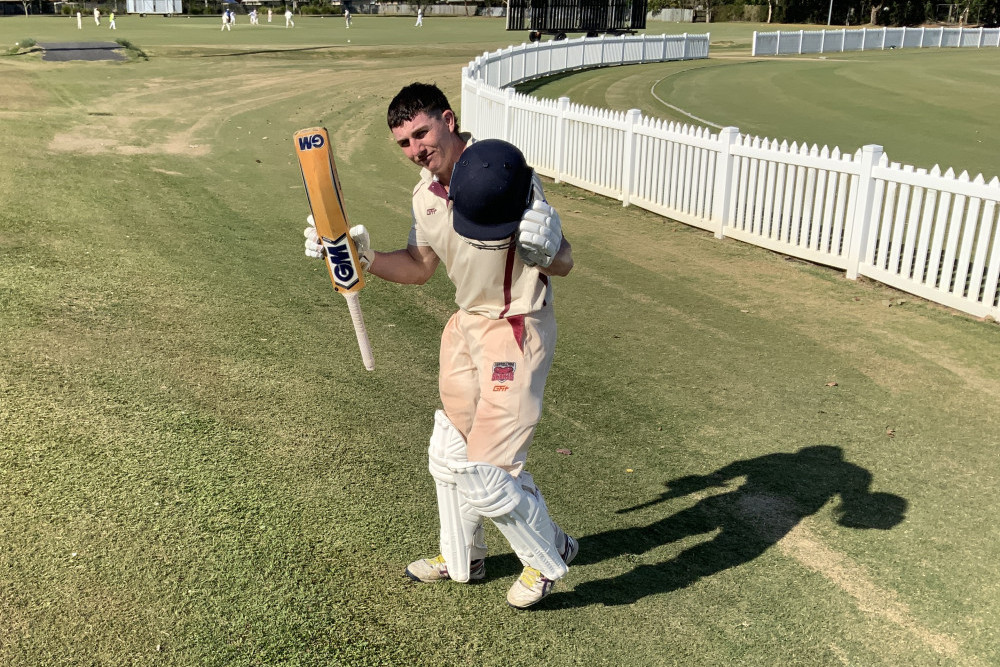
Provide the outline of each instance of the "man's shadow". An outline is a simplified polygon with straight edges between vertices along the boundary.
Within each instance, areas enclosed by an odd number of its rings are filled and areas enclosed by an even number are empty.
[[[671,499],[697,494],[701,497],[693,506],[647,525],[622,528],[582,537],[574,566],[594,563],[625,555],[638,555],[688,537],[716,533],[711,538],[685,550],[666,562],[641,565],[615,577],[581,583],[571,592],[552,594],[552,606],[575,607],[594,604],[617,605],[632,603],[645,596],[682,589],[700,579],[755,559],[791,531],[803,518],[813,514],[838,495],[841,501],[835,509],[840,526],[863,529],[890,529],[903,521],[908,501],[897,495],[869,491],[873,476],[865,469],[844,460],[842,448],[826,445],[805,447],[794,453],[777,453],[731,463],[709,474],[687,476],[666,482],[666,490],[656,499],[616,512],[621,515],[648,508]],[[727,482],[744,477],[744,483],[734,490]]]

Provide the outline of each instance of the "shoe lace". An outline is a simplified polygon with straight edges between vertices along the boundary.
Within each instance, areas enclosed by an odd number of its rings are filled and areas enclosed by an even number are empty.
[[[529,566],[526,566],[523,571],[520,577],[521,582],[528,588],[531,589],[535,587],[539,580],[545,581],[546,579],[539,570]]]

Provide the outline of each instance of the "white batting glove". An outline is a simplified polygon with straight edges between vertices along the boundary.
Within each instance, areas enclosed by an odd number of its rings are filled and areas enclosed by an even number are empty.
[[[364,225],[358,225],[350,228],[349,233],[355,245],[363,271],[369,271],[375,257],[375,253],[371,246],[370,234]]]
[[[305,255],[310,258],[323,259],[325,255],[325,251],[322,244],[319,239],[313,216],[310,214],[307,218],[308,225],[304,231],[305,241]]]
[[[524,263],[530,266],[548,267],[552,262],[561,245],[562,239],[561,220],[556,210],[543,200],[537,199],[532,202],[531,208],[525,210],[518,229],[517,240],[516,244],[518,253]]]

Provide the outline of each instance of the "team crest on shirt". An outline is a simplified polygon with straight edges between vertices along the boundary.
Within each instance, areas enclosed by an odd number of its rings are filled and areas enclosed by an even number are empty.
[[[516,366],[516,362],[495,362],[493,365],[492,382],[506,382],[514,380],[514,374]]]
[[[434,208],[429,208],[427,209],[426,210],[426,215],[432,215],[436,213],[438,209]]]

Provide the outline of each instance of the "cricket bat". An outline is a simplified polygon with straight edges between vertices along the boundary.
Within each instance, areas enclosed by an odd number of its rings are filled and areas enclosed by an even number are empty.
[[[326,263],[334,289],[346,298],[364,365],[367,370],[374,370],[374,363],[371,346],[363,318],[358,293],[365,285],[364,277],[356,247],[349,234],[349,225],[327,130],[321,126],[299,130],[293,138],[309,206],[320,240],[326,251]]]

